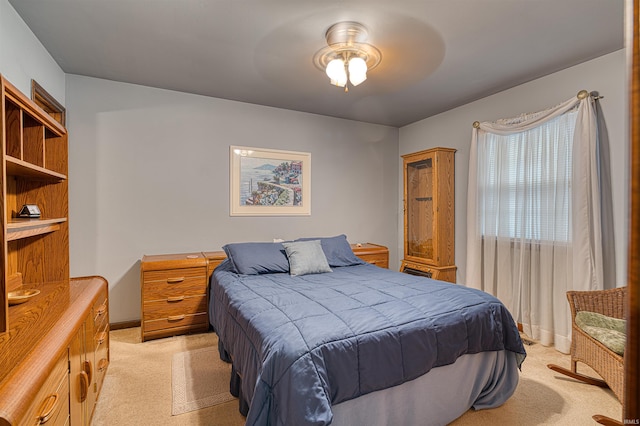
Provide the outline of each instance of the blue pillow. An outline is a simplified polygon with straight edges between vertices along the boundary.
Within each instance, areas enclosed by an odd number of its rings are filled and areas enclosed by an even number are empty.
[[[273,273],[289,273],[289,263],[282,243],[256,242],[248,242],[246,243],[233,243],[225,245],[223,249],[233,265],[234,272],[239,274],[250,275]]]
[[[326,259],[320,240],[289,242],[282,243],[285,249],[290,265],[290,275],[296,276],[329,272],[332,272]]]
[[[346,235],[342,234],[334,237],[306,238],[300,238],[294,241],[301,241],[320,240],[323,251],[330,267],[336,267],[358,265],[366,263],[355,255],[350,245],[347,240]]]

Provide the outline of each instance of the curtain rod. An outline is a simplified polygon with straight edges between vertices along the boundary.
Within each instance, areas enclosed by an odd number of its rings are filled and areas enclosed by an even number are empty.
[[[598,92],[591,92],[591,93],[586,90],[581,90],[576,94],[577,98],[581,100],[586,98],[587,96],[591,96],[594,100],[598,100],[604,98],[604,96],[599,95]],[[475,129],[480,127],[480,122],[478,121],[474,121],[472,125]]]

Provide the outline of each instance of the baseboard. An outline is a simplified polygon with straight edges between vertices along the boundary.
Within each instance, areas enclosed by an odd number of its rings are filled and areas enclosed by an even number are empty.
[[[110,323],[110,330],[116,330],[129,328],[140,327],[141,323],[140,320],[136,320],[132,321],[129,321],[113,323]]]

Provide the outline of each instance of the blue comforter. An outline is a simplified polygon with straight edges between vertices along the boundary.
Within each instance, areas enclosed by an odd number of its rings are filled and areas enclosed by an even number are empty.
[[[222,344],[233,359],[234,368],[242,375],[242,393],[250,403],[246,425],[326,425],[332,422],[331,405],[417,378],[432,368],[453,363],[460,355],[505,349],[520,354],[519,365],[526,355],[513,319],[502,303],[489,294],[465,287],[391,271],[368,265],[334,268],[334,272],[293,277],[287,274],[239,275],[230,271],[224,262],[214,273],[211,284],[210,318]]]

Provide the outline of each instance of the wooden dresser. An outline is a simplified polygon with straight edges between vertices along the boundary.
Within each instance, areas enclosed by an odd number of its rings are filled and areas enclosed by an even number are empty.
[[[0,425],[30,425],[37,424],[66,425],[88,425],[109,363],[107,281],[100,277],[86,277],[57,282],[49,282],[34,287],[42,292],[27,302],[9,307],[10,328],[7,333],[0,335]]]
[[[184,254],[145,255],[141,261],[141,341],[191,332],[199,332],[208,330],[207,295],[207,260],[202,253],[188,253]]]

